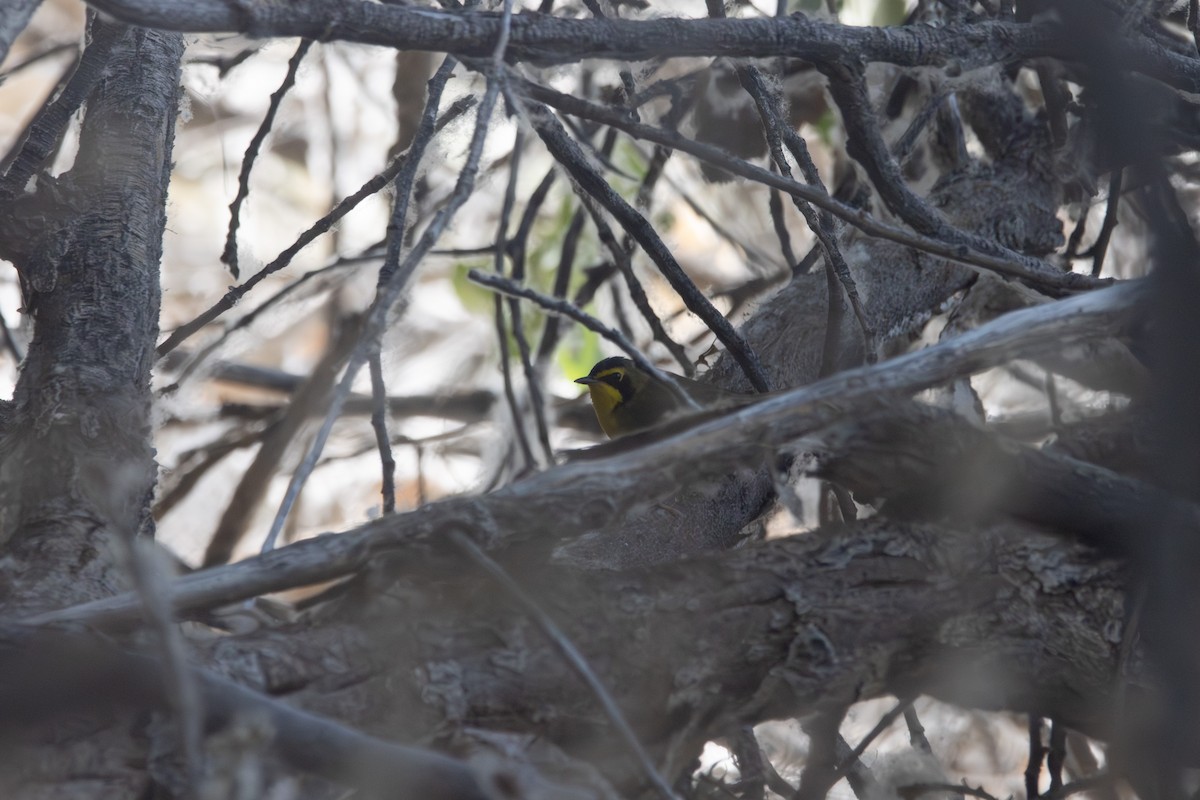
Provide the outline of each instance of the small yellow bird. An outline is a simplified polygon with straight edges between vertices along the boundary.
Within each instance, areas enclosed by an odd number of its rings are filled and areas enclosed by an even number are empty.
[[[647,429],[678,415],[694,410],[687,407],[664,386],[639,368],[629,359],[622,357],[611,357],[598,362],[586,377],[579,378],[574,381],[587,386],[595,413],[602,429],[610,439]],[[754,396],[735,394],[710,385],[674,375],[666,376],[704,409],[738,405],[754,400]]]

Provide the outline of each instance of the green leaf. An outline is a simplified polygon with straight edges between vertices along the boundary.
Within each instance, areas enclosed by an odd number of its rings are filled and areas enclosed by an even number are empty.
[[[603,358],[599,334],[576,324],[564,337],[556,352],[556,361],[565,376],[572,380],[587,375],[595,364]]]
[[[833,142],[832,133],[838,123],[838,118],[832,109],[827,109],[814,124],[820,140],[827,146],[832,146]]]
[[[903,0],[879,0],[872,18],[872,24],[878,26],[885,26],[898,25],[903,22],[907,15],[906,4]]]
[[[469,280],[467,274],[472,268],[487,271],[491,269],[491,262],[477,261],[475,262],[459,262],[454,265],[451,277],[451,283],[454,290],[464,308],[473,313],[491,315],[494,303],[493,299],[494,293]]]

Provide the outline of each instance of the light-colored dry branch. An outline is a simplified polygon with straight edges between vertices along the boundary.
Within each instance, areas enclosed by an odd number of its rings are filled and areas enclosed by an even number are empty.
[[[1013,312],[958,338],[872,366],[844,372],[808,386],[768,396],[753,404],[633,448],[615,446],[611,455],[574,461],[531,477],[486,497],[453,499],[389,519],[373,522],[347,533],[304,541],[253,559],[179,578],[171,589],[176,614],[185,614],[232,603],[269,592],[330,580],[361,570],[375,556],[395,549],[426,547],[444,526],[453,522],[473,528],[487,550],[545,531],[547,520],[566,520],[582,527],[613,514],[618,497],[650,503],[674,489],[682,474],[695,477],[699,463],[714,473],[761,451],[764,440],[781,444],[863,409],[885,405],[889,398],[899,397],[1020,358],[1114,335],[1142,295],[1142,284],[1127,283],[1093,293]],[[138,604],[135,595],[123,594],[29,617],[25,624],[73,621],[99,625],[125,625],[137,620]]]

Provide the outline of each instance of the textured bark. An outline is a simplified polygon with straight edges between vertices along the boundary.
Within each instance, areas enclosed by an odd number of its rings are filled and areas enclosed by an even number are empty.
[[[583,651],[646,744],[676,769],[684,768],[702,742],[748,723],[799,716],[886,694],[928,693],[963,705],[1040,713],[1101,738],[1113,734],[1125,575],[1119,562],[1097,558],[1093,550],[1015,524],[965,530],[876,519],[823,535],[800,536],[655,568],[608,573],[551,572],[528,584]],[[297,632],[272,631],[214,642],[207,654],[239,679],[392,738],[410,740],[428,736],[448,725],[533,733],[597,764],[618,783],[636,775],[597,706],[536,627],[505,601],[482,575],[468,574],[435,588],[406,581],[389,592],[374,592],[369,614],[303,631],[305,647],[297,647]],[[1143,681],[1138,660],[1128,680]]]
[[[951,412],[911,403],[900,403],[885,412],[869,413],[829,426],[817,446],[818,473],[855,492],[857,498],[889,513],[921,518],[950,518],[965,526],[1003,516],[1017,518],[1079,539],[1107,554],[1139,565],[1165,534],[1152,523],[1155,514],[1168,514],[1188,532],[1174,552],[1184,563],[1199,562],[1200,553],[1190,543],[1200,541],[1200,507],[1147,482],[1117,474],[1102,467],[1068,457],[1055,450],[1039,450],[996,437]]]
[[[158,327],[159,271],[183,40],[176,34],[124,28],[114,49],[114,62],[90,94],[75,167],[56,180],[42,175],[36,188],[44,232],[54,232],[55,242],[16,266],[34,292],[26,300],[35,317],[34,336],[16,389],[11,416],[0,443],[0,492],[3,498],[3,615],[12,621],[35,611],[110,595],[128,584],[118,555],[137,535],[151,532],[147,509],[156,471],[150,440],[150,371]],[[108,797],[134,796],[147,786],[144,745],[126,731],[130,718],[120,710],[59,731],[48,746],[6,750],[8,766],[3,775],[6,796],[95,797],[99,786]],[[117,25],[93,21],[96,28]]]
[[[1072,58],[1087,54],[1087,44],[1053,24],[1027,25],[988,21],[967,25],[889,27],[847,27],[795,15],[782,19],[672,19],[628,20],[612,17],[595,20],[578,20],[525,12],[514,17],[507,53],[510,58],[547,63],[570,63],[589,58],[610,58],[622,61],[678,56],[792,57],[814,62],[840,61],[848,52],[865,61],[884,61],[903,66],[944,66],[952,63],[961,71],[1041,57]],[[403,49],[445,51],[464,56],[489,57],[500,34],[501,14],[477,12],[465,15],[426,9],[348,1],[333,7],[318,0],[299,0],[284,6],[260,0],[232,7],[220,0],[198,0],[183,6],[164,0],[93,0],[93,6],[127,22],[187,32],[242,32],[255,37],[290,36],[349,41]],[[1200,91],[1200,70],[1178,41],[1139,38],[1124,42],[1118,54],[1129,67],[1185,91]]]
[[[4,495],[3,528],[12,556],[27,563],[6,601],[9,614],[110,594],[122,580],[111,572],[113,555],[102,541],[114,530],[133,536],[149,523],[146,502],[152,489],[155,469],[150,441],[150,371],[158,322],[160,260],[182,45],[177,35],[132,30],[125,33],[118,64],[96,87],[88,105],[76,167],[54,181],[46,176],[38,193],[53,194],[60,222],[47,225],[70,234],[37,260],[18,264],[20,272],[42,288],[26,299],[35,315],[34,336],[14,396],[13,418],[5,433],[0,478]],[[62,574],[64,550],[77,554],[72,560],[90,579]]]
[[[994,163],[988,167],[966,166],[939,181],[927,202],[963,230],[984,235],[1019,252],[1047,253],[1061,243],[1060,224],[1055,216],[1063,192],[1056,174],[1045,164],[1049,141],[1045,123],[1030,116],[1008,89],[982,92],[966,105],[973,113],[969,120],[983,129],[1001,131],[987,140]],[[658,507],[641,516],[615,518],[613,526],[590,532],[587,538],[564,552],[571,562],[607,567],[666,561],[684,554],[732,547],[746,535],[745,528],[766,509],[774,494],[770,463],[765,469],[745,470],[713,490],[684,489],[667,503],[669,514]],[[859,237],[852,232],[845,235],[844,249],[882,356],[903,352],[926,324],[957,293],[969,287],[978,277],[972,269],[889,242]],[[810,384],[819,377],[829,331],[829,295],[826,277],[818,272],[798,276],[762,306],[739,331],[759,356],[773,388],[782,389]],[[843,306],[832,363],[839,371],[860,365],[865,360],[863,331],[842,291],[834,301]],[[750,393],[749,382],[733,359],[722,353],[707,378],[723,388]]]

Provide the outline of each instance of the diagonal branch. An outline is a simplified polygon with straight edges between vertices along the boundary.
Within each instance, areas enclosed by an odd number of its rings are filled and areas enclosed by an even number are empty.
[[[229,724],[235,717],[258,716],[270,726],[275,750],[296,769],[367,790],[370,795],[386,788],[388,796],[472,800],[487,800],[495,795],[485,791],[473,770],[462,762],[429,750],[393,744],[252,690],[207,670],[192,668],[188,672],[202,694],[206,725],[211,729]],[[106,641],[76,633],[25,630],[11,627],[0,631],[0,700],[7,712],[2,727],[23,729],[30,719],[47,720],[60,715],[78,717],[82,708],[114,706],[153,709],[167,705],[167,693],[161,663],[147,656],[118,649]]]
[[[600,457],[575,461],[535,475],[485,497],[453,499],[368,524],[348,533],[303,541],[259,557],[183,577],[172,583],[172,601],[180,615],[215,607],[271,592],[333,579],[360,571],[382,553],[403,548],[437,547],[440,532],[450,523],[472,524],[480,534],[495,537],[485,545],[492,552],[542,537],[546,519],[574,519],[579,529],[613,514],[612,498],[629,497],[648,503],[674,492],[681,477],[694,477],[700,465],[717,473],[746,458],[747,452],[761,453],[761,441],[788,441],[864,408],[1013,360],[1112,334],[1144,294],[1144,285],[1134,283],[1011,313],[958,338],[872,366],[846,371],[805,387],[774,394],[754,404],[635,448],[611,446],[596,449]],[[27,618],[25,624],[76,621],[102,626],[135,624],[139,608],[135,595],[122,594]],[[573,531],[555,529],[560,537]]]
[[[700,318],[726,347],[756,389],[761,392],[769,391],[767,379],[755,354],[724,317],[698,289],[684,272],[662,240],[645,219],[607,183],[587,161],[580,147],[568,137],[562,126],[545,107],[538,104],[526,108],[529,120],[553,156],[573,178],[579,190],[594,198],[612,214],[642,247],[690,310]]]
[[[822,191],[731,156],[719,148],[689,139],[675,132],[633,121],[624,113],[588,102],[527,81],[515,80],[514,85],[530,97],[569,114],[611,125],[637,138],[665,145],[691,154],[726,171],[786,192],[831,213],[867,234],[904,245],[960,263],[993,271],[1005,277],[1017,278],[1058,293],[1107,285],[1104,281],[1061,270],[1043,261],[1003,248],[986,239],[980,250],[973,246],[973,240],[981,238],[964,233],[951,242],[899,228],[832,197]]]

